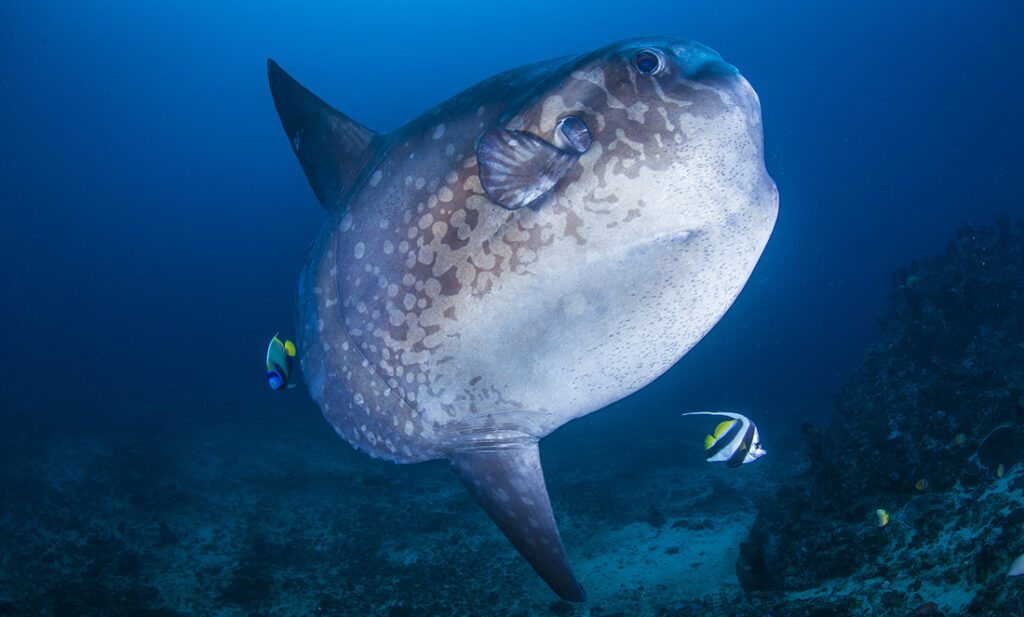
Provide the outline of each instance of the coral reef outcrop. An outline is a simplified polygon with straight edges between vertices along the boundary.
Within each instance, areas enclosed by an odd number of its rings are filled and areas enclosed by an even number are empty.
[[[773,505],[762,509],[739,559],[738,572],[745,589],[787,591],[827,587],[830,580],[876,581],[880,600],[911,613],[918,607],[935,605],[932,614],[1020,612],[1017,581],[1005,578],[1006,567],[1024,548],[1024,473],[1020,466],[1024,451],[1024,223],[1000,218],[993,227],[962,226],[943,254],[924,259],[894,273],[889,305],[880,318],[879,334],[839,394],[833,416],[827,426],[804,425],[810,467],[794,486],[781,489]],[[880,527],[877,509],[889,511],[890,522]]]

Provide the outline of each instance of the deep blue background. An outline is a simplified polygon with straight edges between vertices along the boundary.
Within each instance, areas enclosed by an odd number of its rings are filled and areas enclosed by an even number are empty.
[[[271,393],[265,386],[262,363],[266,341],[277,330],[292,333],[294,290],[303,255],[324,217],[283,134],[266,86],[265,59],[269,56],[336,108],[376,130],[390,130],[464,88],[503,69],[650,33],[682,36],[708,43],[742,71],[762,97],[768,167],[782,192],[780,214],[773,238],[741,299],[706,340],[654,386],[620,406],[622,413],[598,414],[612,423],[639,416],[649,424],[697,408],[736,409],[755,415],[763,427],[827,415],[836,389],[869,343],[894,270],[925,254],[940,252],[961,222],[990,223],[998,213],[1021,216],[1024,69],[1021,2],[813,2],[806,0],[702,2],[336,2],[271,3],[247,2],[68,2],[6,3],[0,14],[0,200],[3,216],[0,237],[4,414],[70,414],[86,418],[106,408],[141,413],[182,409],[208,415],[280,414],[313,407],[303,392]],[[583,426],[602,426],[593,416]]]

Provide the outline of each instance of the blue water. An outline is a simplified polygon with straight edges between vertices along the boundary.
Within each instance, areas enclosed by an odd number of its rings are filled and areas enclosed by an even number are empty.
[[[781,190],[780,215],[773,235],[741,298],[709,336],[662,379],[611,411],[587,419],[587,431],[627,426],[640,433],[686,409],[738,409],[757,414],[764,433],[828,416],[837,389],[869,344],[894,271],[921,256],[940,252],[962,221],[989,225],[999,213],[1020,218],[1024,128],[1019,109],[1024,96],[1024,10],[1019,2],[643,2],[391,2],[180,2],[8,3],[0,12],[0,149],[0,242],[5,416],[38,415],[85,421],[103,409],[133,410],[141,423],[172,408],[223,421],[224,431],[253,417],[301,416],[303,422],[317,421],[305,392],[271,393],[261,367],[266,342],[275,331],[292,332],[296,277],[323,216],[282,131],[266,84],[265,59],[271,57],[324,100],[372,129],[387,131],[491,74],[517,65],[595,48],[615,40],[656,33],[695,39],[713,47],[744,74],[759,94],[763,106],[767,168]]]

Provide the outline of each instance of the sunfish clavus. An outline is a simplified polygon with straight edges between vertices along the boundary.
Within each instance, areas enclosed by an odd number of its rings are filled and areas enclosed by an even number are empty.
[[[375,457],[405,463],[444,458],[515,547],[560,597],[577,602],[586,598],[570,567],[550,506],[538,453],[538,440],[561,425],[625,397],[666,371],[710,330],[739,294],[768,240],[777,215],[778,193],[764,166],[759,99],[747,81],[714,51],[693,41],[647,37],[507,71],[475,85],[389,133],[375,133],[327,105],[269,60],[270,87],[286,134],[328,219],[310,250],[298,287],[298,350],[305,381],[327,420],[347,442]]]

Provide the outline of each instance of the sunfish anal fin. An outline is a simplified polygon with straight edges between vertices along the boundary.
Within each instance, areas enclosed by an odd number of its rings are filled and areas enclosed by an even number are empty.
[[[322,206],[330,212],[352,189],[363,169],[376,151],[379,134],[334,109],[301,85],[272,60],[268,59],[268,78],[273,99],[284,129],[299,160],[310,184]]]
[[[568,560],[553,514],[542,471],[537,439],[525,439],[520,441],[479,444],[451,453],[450,458],[455,472],[512,544],[534,569],[560,597],[568,601],[581,602],[586,600],[585,590],[576,579]]]

